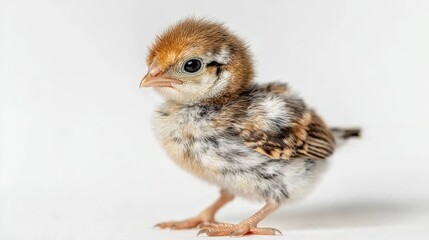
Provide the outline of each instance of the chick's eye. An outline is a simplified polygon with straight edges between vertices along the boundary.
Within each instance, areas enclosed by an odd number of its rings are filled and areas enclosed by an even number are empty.
[[[184,69],[185,71],[190,73],[194,73],[200,70],[202,66],[202,64],[200,60],[196,59],[191,59],[187,61],[186,61],[184,65]]]

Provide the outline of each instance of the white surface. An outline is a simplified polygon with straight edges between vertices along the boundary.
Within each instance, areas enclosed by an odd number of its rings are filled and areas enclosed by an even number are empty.
[[[429,93],[429,1],[422,1],[211,1],[61,1],[10,1],[0,1],[0,239],[189,239],[195,236],[195,230],[175,232],[152,230],[152,225],[160,221],[188,217],[196,213],[217,197],[217,189],[191,177],[170,162],[152,135],[149,116],[161,99],[151,90],[138,90],[138,84],[146,70],[145,59],[147,48],[157,33],[176,20],[189,15],[210,16],[224,21],[250,42],[255,58],[259,81],[283,80],[289,82],[332,125],[358,125],[364,128],[364,139],[351,142],[332,158],[330,170],[314,193],[303,202],[285,207],[264,221],[262,225],[279,227],[288,239],[425,239],[429,233],[428,151]],[[237,199],[220,212],[219,220],[237,222],[255,211],[262,205]]]

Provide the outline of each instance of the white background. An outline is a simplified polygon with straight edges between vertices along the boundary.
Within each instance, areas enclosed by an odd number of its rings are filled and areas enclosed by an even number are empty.
[[[195,214],[217,197],[218,190],[178,169],[166,156],[152,133],[150,118],[155,106],[163,100],[150,89],[138,89],[139,81],[146,71],[145,60],[148,47],[156,35],[168,25],[185,16],[206,16],[223,21],[249,42],[254,53],[258,82],[278,80],[289,82],[332,126],[361,126],[364,131],[363,138],[349,143],[332,157],[329,171],[314,193],[302,202],[284,207],[261,224],[282,229],[286,239],[424,239],[429,233],[429,153],[428,149],[429,119],[429,1],[344,1],[226,1],[98,1],[92,0],[70,1],[5,1],[0,3],[0,239],[194,239],[196,230],[173,232],[150,229],[157,221],[181,219]],[[262,205],[238,199],[219,213],[219,220],[237,222],[255,212]]]

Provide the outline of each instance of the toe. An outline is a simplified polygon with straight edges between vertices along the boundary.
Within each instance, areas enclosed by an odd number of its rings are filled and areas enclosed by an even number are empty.
[[[196,220],[189,220],[187,221],[177,222],[170,228],[178,230],[183,229],[188,229],[197,227],[200,223],[200,221]]]
[[[277,229],[273,228],[254,228],[249,230],[249,234],[256,235],[282,235],[281,231]]]
[[[228,227],[232,227],[235,225],[226,223],[210,222],[204,222],[206,223],[202,223],[198,226],[201,230],[201,228],[211,228]]]
[[[174,230],[189,229],[197,227],[202,221],[200,219],[196,218],[192,218],[190,219],[189,219],[181,221],[174,221],[162,222],[155,225],[154,228],[166,229],[169,228]]]
[[[226,227],[227,228],[220,228],[204,227],[206,228],[202,228],[197,234],[197,236],[202,235],[200,234],[205,234],[208,236],[229,236],[234,230],[234,229]]]
[[[242,228],[239,228],[231,232],[230,237],[239,237],[243,236],[250,231],[249,230],[249,229],[245,227],[240,227]]]
[[[282,235],[280,231],[274,228],[264,228],[252,227],[246,224],[238,224],[236,225],[224,223],[214,223],[210,224],[207,224],[198,231],[197,236],[204,234],[208,236],[223,236],[238,237],[246,235]]]
[[[173,222],[162,222],[160,223],[159,223],[153,226],[155,227],[152,228],[158,228],[163,229],[170,228],[175,225],[174,224]]]

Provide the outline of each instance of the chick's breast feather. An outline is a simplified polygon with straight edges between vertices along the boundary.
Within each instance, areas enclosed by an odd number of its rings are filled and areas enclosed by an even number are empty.
[[[264,85],[253,84],[236,98],[225,104],[194,103],[185,105],[170,101],[161,106],[155,116],[155,128],[160,139],[167,152],[176,163],[189,172],[234,194],[253,199],[280,202],[302,196],[315,182],[326,165],[325,158],[332,154],[335,144],[334,140],[329,130],[315,112],[307,108],[303,101],[289,90],[285,84],[273,83]]]

